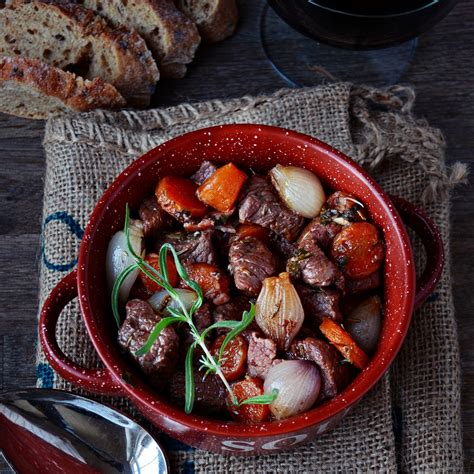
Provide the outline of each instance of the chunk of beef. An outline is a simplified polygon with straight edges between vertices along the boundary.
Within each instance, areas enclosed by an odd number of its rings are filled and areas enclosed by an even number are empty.
[[[143,231],[145,238],[153,238],[157,236],[159,232],[171,226],[173,222],[173,220],[171,216],[161,208],[155,196],[151,196],[145,199],[144,199],[139,209],[139,216],[143,223]]]
[[[346,290],[349,295],[356,295],[363,294],[370,291],[380,287],[382,281],[381,272],[377,271],[365,278],[360,280],[356,280],[346,279]]]
[[[243,197],[240,204],[239,211],[239,218],[240,222],[249,222],[257,224],[270,229],[291,242],[295,240],[303,226],[305,221],[304,218],[298,215],[285,206],[280,199],[271,183],[264,177],[255,175],[248,179],[243,191]]]
[[[341,191],[337,191],[329,196],[321,212],[321,221],[324,223],[334,222],[343,226],[347,226],[352,222],[362,221],[367,219],[366,211],[362,203],[352,195]]]
[[[159,336],[152,346],[149,352],[144,355],[139,357],[135,355],[135,352],[144,345],[155,326],[162,318],[155,313],[150,305],[146,302],[141,300],[136,299],[128,302],[126,306],[126,318],[118,333],[118,341],[121,347],[133,357],[147,374],[154,374],[159,373],[165,375],[169,375],[176,363],[178,358],[178,351],[179,339],[172,327],[168,327],[161,331]]]
[[[168,234],[158,242],[157,251],[158,251],[162,244],[166,242],[171,243],[177,252],[182,262],[187,264],[200,263],[217,264],[217,255],[213,245],[213,231],[207,231],[191,233],[180,232]]]
[[[199,169],[191,176],[191,179],[200,185],[210,177],[217,169],[217,168],[212,162],[208,161],[203,161]]]
[[[320,401],[328,398],[332,398],[344,388],[350,382],[350,369],[345,363],[341,363],[342,358],[337,350],[329,344],[321,340],[314,338],[308,338],[293,342],[290,348],[288,355],[291,359],[299,359],[312,361],[316,363],[320,370],[322,379],[321,391],[319,397]]]
[[[215,307],[212,313],[213,322],[228,321],[228,320],[241,321],[242,319],[243,312],[250,310],[251,305],[248,297],[238,296],[233,298],[229,302]],[[258,330],[257,324],[253,321],[246,331],[253,331]],[[229,329],[221,328],[217,330],[218,335],[229,331]],[[247,339],[243,333],[241,334]]]
[[[342,316],[339,309],[339,305],[340,293],[330,289],[314,289],[302,284],[296,284],[295,287],[301,301],[306,317],[305,319],[313,321],[318,326],[323,322],[323,318],[327,317],[336,321],[342,321]]]
[[[286,261],[292,257],[293,257],[296,252],[298,248],[296,244],[290,242],[280,235],[274,232],[270,232],[269,239],[269,248],[273,251]]]
[[[337,234],[341,231],[343,227],[336,223],[332,221],[323,224],[319,216],[310,222],[305,228],[302,232],[298,240],[298,245],[310,238],[317,243],[320,248],[327,249],[330,245]]]
[[[194,373],[195,395],[195,407],[197,410],[216,413],[226,409],[226,401],[227,391],[222,381],[216,375],[211,375],[205,376],[204,372],[195,370]],[[183,408],[185,400],[185,376],[183,372],[179,371],[174,374],[171,378],[168,387],[169,395],[172,401],[176,403],[179,407]]]
[[[248,374],[254,377],[258,377],[265,380],[266,375],[276,358],[277,354],[277,348],[276,344],[271,338],[261,337],[256,332],[252,332],[250,337],[247,356]]]
[[[243,239],[234,239],[231,244],[229,252],[229,262],[230,270],[234,277],[235,284],[237,289],[250,296],[257,296],[261,288],[264,279],[273,275],[277,272],[277,263],[275,258],[271,251],[266,247],[264,243],[257,239],[252,237],[246,237]]]
[[[329,260],[320,248],[311,233],[306,233],[299,243],[297,252],[292,258],[288,260],[287,267],[288,272],[294,277],[302,279],[306,283],[314,287],[324,286],[328,286],[336,282],[341,275],[334,263]]]
[[[215,211],[211,212],[200,221],[193,221],[187,222],[183,224],[184,229],[188,232],[192,232],[210,230],[215,229],[228,233],[235,234],[236,230],[234,226],[226,222],[231,217],[234,210],[227,212],[221,212]]]

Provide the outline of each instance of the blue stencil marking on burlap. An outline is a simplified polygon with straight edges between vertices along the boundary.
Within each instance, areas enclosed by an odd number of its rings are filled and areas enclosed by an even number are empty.
[[[44,232],[47,225],[53,221],[59,221],[65,224],[70,232],[80,240],[81,240],[84,234],[84,231],[76,220],[65,211],[58,211],[48,216],[45,220],[43,226],[43,231],[41,251],[43,262],[49,270],[64,272],[71,270],[77,263],[77,258],[76,258],[69,262],[64,264],[53,263],[48,260],[46,255],[45,248]]]
[[[41,381],[41,388],[49,389],[53,388],[54,378],[54,372],[50,365],[46,363],[39,363],[36,368],[36,375],[37,379]]]

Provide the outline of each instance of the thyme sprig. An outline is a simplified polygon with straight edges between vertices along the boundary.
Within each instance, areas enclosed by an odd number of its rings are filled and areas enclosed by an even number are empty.
[[[231,340],[249,326],[255,317],[255,307],[252,303],[249,310],[244,312],[241,321],[220,321],[213,324],[200,333],[194,324],[193,316],[203,304],[204,298],[202,290],[196,282],[190,279],[173,246],[168,243],[162,245],[159,252],[159,271],[146,262],[143,258],[134,251],[130,241],[130,211],[127,203],[126,207],[124,231],[126,237],[127,249],[134,262],[123,270],[116,279],[112,290],[111,302],[113,314],[118,327],[120,326],[119,297],[120,288],[127,276],[137,268],[166,291],[172,299],[176,301],[179,309],[167,307],[167,311],[172,315],[162,318],[154,327],[145,344],[135,352],[135,356],[143,356],[149,351],[163,330],[172,324],[181,323],[187,324],[194,340],[188,349],[185,360],[185,412],[189,414],[193,408],[195,395],[194,372],[193,358],[195,349],[199,346],[202,350],[203,354],[200,360],[201,364],[200,370],[206,369],[206,375],[215,374],[221,379],[229,394],[233,405],[238,406],[246,404],[268,404],[273,402],[277,396],[277,392],[249,398],[239,402],[233,392],[221,369],[222,358],[226,347]],[[178,274],[188,287],[195,291],[197,298],[189,310],[178,293],[170,283],[167,262],[168,251],[172,255]],[[205,343],[206,336],[213,330],[219,328],[230,329],[221,346],[218,361],[213,357]]]

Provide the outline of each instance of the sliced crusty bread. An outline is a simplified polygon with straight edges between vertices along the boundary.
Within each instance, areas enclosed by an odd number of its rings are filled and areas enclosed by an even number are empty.
[[[236,0],[174,0],[177,7],[187,16],[195,22],[203,39],[208,42],[214,42],[221,41],[234,33],[238,20],[238,12]]]
[[[171,78],[181,78],[185,76],[187,70],[187,66],[193,59],[201,40],[198,30],[194,22],[176,8],[172,0],[38,0],[58,4],[67,4],[71,3],[78,4],[93,10],[104,18],[111,24],[118,27],[124,25],[138,32],[145,40],[159,66],[162,77]],[[6,5],[20,2],[25,3],[33,0],[6,0]]]
[[[91,81],[84,79],[73,74],[43,63],[38,60],[16,57],[0,57],[0,111],[10,114],[35,119],[43,119],[69,111],[87,111],[97,108],[116,108],[125,106],[125,100],[113,86],[97,78]]]
[[[123,24],[139,33],[146,41],[159,65],[162,77],[179,78],[186,74],[186,65],[192,61],[196,50],[200,42],[200,36],[194,23],[176,8],[172,0],[76,0],[86,7],[92,9],[108,20],[113,25]]]
[[[25,3],[17,0],[8,7],[0,10],[0,56],[21,56],[40,60],[59,68],[73,70],[90,79],[99,77],[113,85],[131,105],[144,106],[148,104],[159,76],[158,69],[145,42],[137,33],[122,26],[117,28],[109,27],[105,21],[90,10],[78,5],[55,4],[40,2]]]

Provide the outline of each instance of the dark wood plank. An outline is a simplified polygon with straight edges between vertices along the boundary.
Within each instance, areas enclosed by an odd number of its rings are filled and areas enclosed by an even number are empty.
[[[43,123],[0,115],[0,198],[4,207],[0,217],[0,274],[3,284],[0,290],[0,306],[2,310],[0,321],[0,390],[34,385],[34,345],[36,330],[38,267],[37,260],[41,227],[41,208],[44,167],[44,158],[41,146]],[[447,158],[451,163],[458,160],[474,163],[474,74],[474,10],[469,0],[462,0],[449,16],[420,38],[416,55],[401,82],[415,85],[417,92],[416,113],[444,131],[447,143]],[[241,2],[243,20],[237,35],[222,44],[209,46],[201,50],[186,79],[179,81],[161,83],[155,101],[161,105],[223,97],[236,97],[246,94],[268,93],[286,85],[273,71],[260,46],[259,21],[263,0],[245,0]],[[474,245],[474,185],[456,189],[452,212],[452,252],[455,302],[459,327],[463,376],[463,412],[464,440],[467,470],[474,470],[474,323],[472,316],[474,304],[474,278],[472,272]]]

